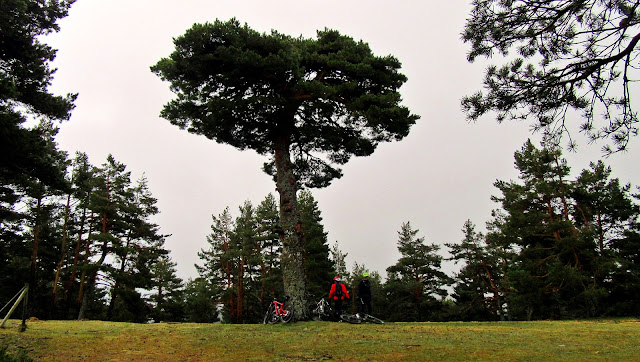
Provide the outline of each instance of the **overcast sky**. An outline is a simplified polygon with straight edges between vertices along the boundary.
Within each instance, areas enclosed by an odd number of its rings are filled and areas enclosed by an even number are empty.
[[[241,151],[183,131],[158,116],[162,108],[173,96],[168,85],[150,72],[149,67],[173,51],[173,38],[180,36],[195,23],[234,18],[260,32],[276,31],[293,36],[314,37],[318,29],[331,28],[369,44],[375,55],[393,55],[401,61],[408,81],[402,88],[403,104],[421,118],[403,141],[380,145],[372,156],[352,159],[344,168],[344,177],[333,182],[328,188],[312,191],[319,205],[330,244],[337,241],[346,254],[349,270],[355,261],[381,273],[398,260],[397,237],[402,223],[409,221],[427,243],[441,244],[460,241],[462,224],[470,218],[481,232],[495,206],[489,196],[498,194],[493,181],[516,179],[513,156],[529,136],[527,123],[496,123],[490,116],[470,125],[460,110],[460,98],[481,89],[486,62],[467,63],[468,46],[459,39],[470,8],[469,1],[416,1],[327,0],[323,1],[137,0],[77,0],[67,18],[60,20],[61,31],[45,40],[59,52],[53,66],[58,68],[51,91],[57,94],[80,93],[70,121],[63,124],[57,139],[62,150],[87,152],[93,165],[101,165],[110,153],[132,173],[133,181],[145,174],[161,212],[154,220],[165,234],[172,234],[166,245],[183,279],[196,277],[197,251],[207,247],[206,236],[210,233],[211,215],[218,215],[229,205],[234,216],[238,216],[237,208],[247,199],[257,206],[269,192],[276,194],[274,182],[260,170],[266,159],[252,151]],[[605,159],[623,183],[639,184],[637,139],[629,152]],[[587,145],[583,140],[578,154],[566,154],[575,173],[601,157],[600,145]]]

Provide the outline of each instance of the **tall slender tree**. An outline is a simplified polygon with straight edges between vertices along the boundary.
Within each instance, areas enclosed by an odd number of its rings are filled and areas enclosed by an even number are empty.
[[[256,210],[257,225],[256,236],[261,246],[261,254],[260,277],[261,285],[258,297],[263,310],[272,301],[268,298],[277,296],[283,294],[282,277],[280,259],[282,250],[279,236],[282,229],[279,223],[278,209],[278,205],[274,196],[270,192],[258,206]]]
[[[434,244],[426,244],[424,237],[418,237],[419,230],[412,227],[410,222],[402,223],[401,229],[398,233],[398,246],[401,256],[397,263],[387,268],[389,292],[391,300],[397,301],[395,318],[402,320],[409,320],[424,321],[430,317],[427,312],[429,304],[433,305],[438,303],[434,296],[446,297],[447,293],[444,288],[449,282],[449,277],[440,270],[443,257],[437,253],[439,247]]]
[[[327,293],[333,277],[333,264],[329,258],[329,250],[327,234],[324,230],[321,213],[317,203],[310,191],[306,190],[300,193],[299,198],[299,202],[301,214],[302,228],[305,235],[305,256],[304,263],[308,289],[309,294],[317,296],[317,297]]]
[[[282,227],[282,261],[284,286],[297,319],[306,319],[308,313],[303,258],[304,242],[297,202],[297,190],[300,185],[316,187],[327,186],[331,180],[342,175],[337,165],[345,164],[351,156],[366,156],[371,154],[380,142],[399,140],[407,135],[410,127],[418,117],[399,104],[401,100],[398,90],[407,78],[398,72],[401,63],[392,56],[375,57],[366,43],[358,42],[333,30],[318,31],[317,39],[294,38],[273,31],[269,34],[262,34],[233,19],[226,22],[217,20],[213,23],[196,24],[183,35],[175,39],[176,50],[167,58],[161,59],[151,70],[169,83],[178,97],[167,104],[161,114],[173,124],[221,143],[229,144],[241,150],[249,148],[272,158],[265,166],[265,171],[274,176],[280,197],[280,220]]]
[[[499,319],[503,320],[508,318],[503,310],[505,301],[504,271],[498,257],[494,251],[495,249],[488,246],[485,235],[475,231],[475,225],[468,219],[464,225],[462,231],[464,236],[459,244],[446,244],[451,250],[452,260],[463,265],[455,277],[455,284],[453,290],[453,297],[457,307],[456,317],[465,320],[490,320]]]
[[[183,281],[176,274],[176,265],[167,254],[159,257],[157,262],[151,265],[151,271],[152,277],[150,278],[151,294],[148,299],[152,302],[154,307],[149,316],[156,321],[177,321],[179,322],[184,320],[185,308],[183,298]]]
[[[231,238],[234,226],[233,220],[228,207],[218,216],[212,216],[213,223],[211,227],[212,233],[207,236],[208,247],[198,252],[199,258],[203,261],[203,265],[196,264],[196,268],[203,283],[208,283],[209,288],[213,293],[214,298],[212,302],[217,305],[225,305],[222,311],[223,319],[230,321],[238,320],[235,293],[235,285],[236,257],[237,251],[232,243]]]

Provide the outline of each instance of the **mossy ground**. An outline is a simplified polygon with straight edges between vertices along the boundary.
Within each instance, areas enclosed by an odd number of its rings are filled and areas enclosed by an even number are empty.
[[[25,332],[20,332],[20,321],[10,320],[5,329],[0,329],[0,346],[6,346],[8,355],[17,355],[22,351],[35,360],[60,361],[147,361],[269,360],[394,360],[523,360],[640,360],[640,321],[627,319],[621,320],[509,322],[399,323],[353,325],[344,323],[322,322],[301,322],[283,325],[177,324],[142,324],[90,321],[29,321]]]

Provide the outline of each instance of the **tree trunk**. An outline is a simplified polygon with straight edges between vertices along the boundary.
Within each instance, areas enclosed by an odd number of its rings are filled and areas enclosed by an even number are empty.
[[[79,227],[78,236],[75,249],[74,255],[74,259],[73,264],[71,270],[71,274],[66,286],[64,294],[64,299],[66,303],[66,307],[69,308],[69,302],[71,299],[72,292],[74,288],[75,280],[77,274],[77,270],[80,258],[80,252],[83,245],[83,240],[84,228],[86,220],[86,215],[87,209],[84,207]],[[91,225],[89,228],[89,236],[91,233]]]
[[[111,291],[112,296],[109,304],[107,312],[107,316],[108,320],[112,320],[114,308],[115,308],[116,302],[119,297],[120,288],[121,282],[120,284],[120,279],[124,273],[126,268],[126,264],[128,255],[128,251],[131,243],[131,237],[132,236],[128,235],[124,254],[121,261],[121,265],[119,269],[119,273],[115,277],[115,282],[114,286]],[[131,232],[129,230],[129,235]]]
[[[41,207],[42,197],[39,196],[37,200],[37,208],[35,214],[35,221],[33,229],[33,238],[32,257],[30,269],[29,282],[30,288],[28,288],[28,293],[27,298],[33,300],[34,300],[35,293],[37,286],[36,282],[37,278],[37,265],[39,242],[39,229],[41,217]],[[31,313],[33,308],[30,306],[27,308],[32,309],[27,313]]]
[[[244,323],[244,315],[243,311],[244,307],[243,303],[244,295],[244,272],[245,258],[241,256],[239,267],[237,273],[238,273],[237,292],[236,298],[237,300],[236,304],[238,320],[237,323]]]
[[[96,264],[96,270],[92,271],[90,276],[87,281],[84,292],[81,298],[81,304],[77,320],[82,320],[86,319],[86,312],[88,308],[90,301],[89,297],[91,296],[95,288],[98,272],[99,268],[104,262],[108,253],[108,241],[105,240],[103,244],[102,254],[99,260]]]
[[[62,267],[66,258],[66,248],[68,233],[68,224],[70,209],[71,193],[69,193],[67,199],[67,203],[65,209],[64,223],[63,228],[63,232],[61,246],[61,257],[57,267],[54,281],[53,290],[53,302],[55,303],[57,298],[57,294],[58,286],[59,281]]]
[[[86,288],[84,295],[81,293],[79,296],[81,303],[80,309],[77,320],[82,320],[86,319],[86,312],[88,308],[88,303],[90,302],[89,297],[95,287],[95,283],[97,278],[98,271],[100,267],[104,262],[106,258],[108,251],[108,239],[103,241],[101,258],[99,260],[96,264],[97,265],[96,270],[93,271],[87,283]],[[107,213],[104,211],[101,218],[102,222],[102,236],[106,235],[108,232],[108,220]],[[109,184],[107,182],[107,198],[108,202],[110,201]],[[87,262],[88,260],[89,250],[89,246],[87,243]],[[83,286],[81,285],[81,291]],[[80,295],[82,295],[81,299]]]
[[[290,142],[289,137],[279,137],[275,143],[276,186],[280,197],[279,212],[281,225],[283,230],[280,236],[282,244],[282,254],[281,261],[285,294],[289,297],[289,309],[293,311],[295,320],[308,320],[307,303],[305,296],[306,290],[306,281],[303,264],[304,250],[304,239],[302,231],[300,216],[297,204],[297,186],[289,151]]]

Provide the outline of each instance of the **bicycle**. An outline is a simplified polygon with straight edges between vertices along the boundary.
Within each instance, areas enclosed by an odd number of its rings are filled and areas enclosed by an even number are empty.
[[[333,321],[342,321],[354,324],[360,324],[361,320],[354,315],[350,314],[344,313],[338,316],[336,316],[328,301],[323,297],[316,303],[316,307],[312,311],[312,318],[316,321],[330,320]]]
[[[286,323],[290,321],[293,316],[293,312],[284,309],[284,305],[289,298],[286,296],[285,301],[281,302],[274,298],[270,304],[266,313],[264,317],[263,324],[274,324],[279,322]]]
[[[332,309],[328,303],[325,298],[322,298],[316,303],[316,307],[312,311],[312,318],[317,321],[328,320],[332,319],[333,314],[334,314]]]
[[[358,313],[358,315],[362,322],[368,322],[378,324],[384,324],[384,321],[380,319],[367,314],[359,315]]]
[[[365,304],[362,298],[360,298],[361,307],[360,311],[361,309],[363,312],[362,314],[358,313],[357,315],[359,319],[360,318],[362,322],[368,322],[378,324],[384,324],[384,321],[380,319],[364,313],[364,303]]]

